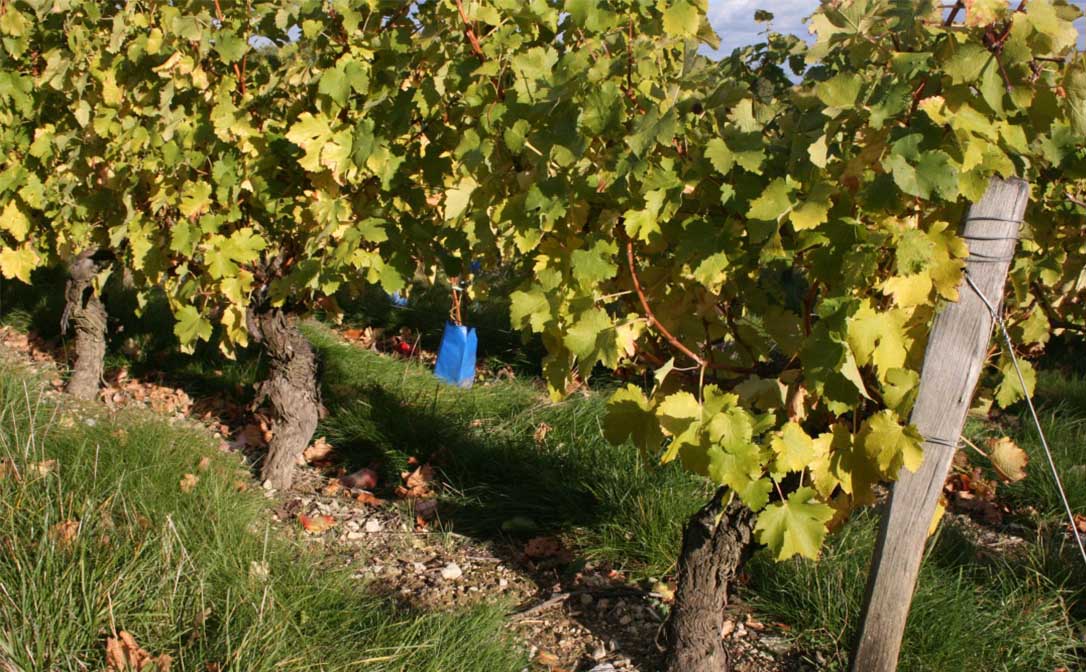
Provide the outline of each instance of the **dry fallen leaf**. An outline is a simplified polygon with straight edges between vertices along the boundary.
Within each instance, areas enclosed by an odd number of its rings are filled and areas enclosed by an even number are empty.
[[[537,426],[533,436],[534,440],[537,445],[543,444],[552,427],[548,423],[544,422]]]
[[[200,459],[196,468],[200,471],[207,471],[210,466],[211,461],[210,457],[205,456]]]
[[[560,659],[555,655],[549,652],[541,650],[536,654],[535,662],[539,665],[549,668],[555,668],[561,665]]]
[[[153,657],[145,650],[137,644],[133,636],[125,631],[121,631],[116,638],[108,637],[106,643],[106,658],[107,670],[114,672],[169,672],[172,662],[172,657],[167,654]]]
[[[401,477],[406,485],[397,488],[396,493],[398,497],[419,499],[435,496],[432,487],[434,480],[434,468],[429,464],[425,464],[410,472],[402,472]]]
[[[321,494],[328,497],[333,497],[343,490],[343,487],[339,481],[331,481],[321,489]]]
[[[727,638],[735,631],[736,625],[735,621],[730,619],[726,619],[722,625],[721,634],[721,638]]]
[[[306,463],[313,464],[325,462],[329,461],[333,457],[334,450],[333,446],[327,442],[326,437],[319,437],[309,446],[303,452],[303,456]]]
[[[335,519],[329,515],[320,515],[311,517],[301,514],[298,517],[299,522],[305,531],[312,534],[318,534],[334,527],[336,523]]]
[[[1074,516],[1075,527],[1080,534],[1086,533],[1086,515],[1075,513]],[[1070,534],[1070,528],[1069,531]]]
[[[180,481],[179,486],[183,493],[190,493],[195,487],[199,481],[199,477],[190,473],[186,473]]]
[[[381,499],[369,492],[360,492],[355,498],[356,501],[363,504],[371,506],[380,506],[384,504],[384,500]]]
[[[56,545],[62,548],[67,548],[74,540],[77,535],[79,528],[79,522],[69,519],[55,524],[50,527],[49,535]]]
[[[1026,469],[1029,459],[1029,455],[1011,439],[1007,437],[997,439],[989,439],[987,443],[991,462],[993,466],[1003,479],[1009,482],[1017,482],[1026,477]]]
[[[50,459],[35,463],[30,465],[30,471],[41,476],[45,476],[51,473],[56,469],[57,463],[56,459]]]

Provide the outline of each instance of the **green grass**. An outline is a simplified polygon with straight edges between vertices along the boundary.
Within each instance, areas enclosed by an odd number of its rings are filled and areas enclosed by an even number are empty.
[[[24,671],[103,669],[105,637],[115,630],[128,630],[148,652],[174,656],[174,670],[204,670],[207,663],[219,663],[224,670],[408,670],[477,672],[521,669],[526,660],[501,628],[506,604],[495,604],[464,612],[441,614],[408,610],[372,596],[340,570],[322,568],[321,558],[269,529],[265,500],[257,491],[237,492],[234,481],[248,476],[235,459],[217,452],[203,431],[177,428],[145,415],[91,416],[69,420],[37,395],[35,383],[8,369],[0,370],[0,451],[17,466],[22,478],[0,478],[0,649],[13,668]],[[68,544],[57,539],[53,526],[67,520],[79,522],[78,535]],[[186,493],[178,486],[183,473],[201,476],[193,492]],[[44,460],[56,460],[56,469],[42,476],[31,466]],[[211,468],[201,473],[196,465],[202,456],[212,457]]]
[[[351,468],[381,463],[386,482],[395,481],[410,456],[436,459],[450,486],[446,499],[456,529],[487,538],[500,537],[513,520],[528,533],[563,532],[580,539],[588,558],[610,562],[640,577],[661,576],[673,567],[683,521],[702,504],[709,490],[676,466],[649,466],[629,447],[614,448],[605,441],[600,428],[606,395],[573,398],[555,405],[548,402],[535,382],[508,381],[462,390],[439,383],[427,368],[404,363],[347,345],[326,329],[312,324],[306,331],[324,357],[325,401],[331,412],[320,429],[347,458]],[[552,427],[542,442],[535,441],[536,429],[544,424]]]
[[[996,565],[976,563],[970,543],[944,528],[922,567],[903,642],[899,669],[920,672],[938,672],[957,669],[1034,672],[1076,666],[1075,649],[1078,643],[1056,586],[1040,574],[1002,563]],[[830,536],[819,562],[796,560],[776,563],[762,552],[748,565],[751,581],[744,594],[764,617],[791,625],[795,639],[801,647],[823,652],[827,658],[821,669],[844,671],[861,612],[866,576],[869,569],[877,525],[874,515],[863,512],[836,534]]]

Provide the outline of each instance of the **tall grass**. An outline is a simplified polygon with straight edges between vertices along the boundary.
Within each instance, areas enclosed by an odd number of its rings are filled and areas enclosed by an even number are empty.
[[[270,529],[264,498],[255,491],[239,492],[235,482],[248,476],[236,460],[216,451],[203,431],[176,427],[143,415],[69,414],[42,400],[33,382],[4,368],[0,373],[0,456],[9,462],[0,487],[0,658],[13,669],[29,671],[104,669],[105,637],[126,629],[147,652],[173,656],[173,670],[206,670],[212,662],[224,670],[388,670],[461,671],[520,670],[525,662],[518,647],[502,632],[504,603],[452,614],[421,613],[371,596],[343,572],[322,567],[319,557]],[[192,491],[184,492],[179,483],[186,472],[200,477]],[[211,460],[207,470],[197,468],[202,456]]]

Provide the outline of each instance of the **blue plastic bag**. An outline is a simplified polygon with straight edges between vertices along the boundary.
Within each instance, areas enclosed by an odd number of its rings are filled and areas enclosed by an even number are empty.
[[[408,305],[408,300],[406,296],[401,295],[399,291],[390,294],[386,293],[390,301],[394,306],[399,307],[404,307]]]
[[[478,339],[475,329],[468,327],[447,322],[444,331],[435,367],[435,375],[440,379],[457,386],[467,388],[472,386],[475,374],[476,355]]]

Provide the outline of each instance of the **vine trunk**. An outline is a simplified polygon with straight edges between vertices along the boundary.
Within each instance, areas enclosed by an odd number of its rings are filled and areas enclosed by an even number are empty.
[[[93,400],[96,396],[104,374],[104,360],[106,349],[107,314],[101,298],[92,283],[100,268],[88,252],[80,256],[69,268],[69,276],[65,290],[65,306],[61,322],[62,335],[66,335],[74,329],[74,342],[75,358],[71,375],[66,388],[67,392],[80,399]]]
[[[753,532],[754,514],[737,500],[726,505],[723,501],[727,490],[720,488],[709,503],[691,518],[684,531],[676,597],[668,625],[670,649],[666,668],[667,672],[726,672],[732,668],[722,641],[724,610],[728,602],[728,588],[753,550]]]
[[[282,309],[271,309],[258,313],[255,317],[256,334],[259,338],[269,359],[269,374],[258,390],[256,405],[269,400],[272,410],[272,435],[267,456],[260,471],[262,480],[275,489],[288,489],[293,481],[295,465],[312,439],[320,418],[321,402],[318,381],[318,357],[308,340]]]

